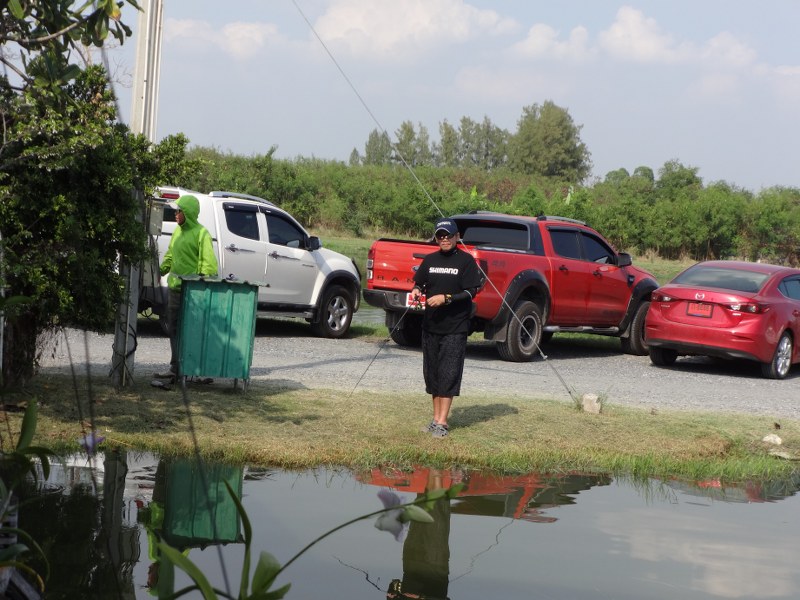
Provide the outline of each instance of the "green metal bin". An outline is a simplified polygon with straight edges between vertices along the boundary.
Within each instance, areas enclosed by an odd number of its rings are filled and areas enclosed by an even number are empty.
[[[182,291],[179,342],[179,375],[183,384],[187,377],[233,378],[235,387],[240,378],[246,390],[252,360],[258,292],[258,286],[250,283],[216,278],[183,276],[182,281]]]

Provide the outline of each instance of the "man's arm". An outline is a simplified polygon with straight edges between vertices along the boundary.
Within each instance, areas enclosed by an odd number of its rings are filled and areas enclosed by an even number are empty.
[[[199,247],[198,274],[208,276],[216,276],[218,273],[218,263],[214,253],[212,239],[207,230],[201,235]]]

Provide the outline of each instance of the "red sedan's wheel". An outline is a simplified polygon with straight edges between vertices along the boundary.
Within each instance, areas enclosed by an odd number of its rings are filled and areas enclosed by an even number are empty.
[[[652,364],[659,366],[670,366],[674,364],[677,358],[677,352],[673,349],[650,346],[649,349],[649,354]]]
[[[779,340],[772,360],[768,363],[762,363],[761,367],[763,376],[767,378],[776,379],[784,379],[790,370],[793,351],[793,344],[791,335],[787,332],[784,332]]]

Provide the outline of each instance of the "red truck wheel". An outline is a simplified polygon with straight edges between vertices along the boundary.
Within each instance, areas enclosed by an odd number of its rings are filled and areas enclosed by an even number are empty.
[[[390,335],[391,339],[400,346],[421,347],[422,329],[422,318],[414,315],[405,315],[403,319],[402,327],[396,327],[391,330]]]
[[[497,348],[502,360],[514,362],[525,362],[533,359],[538,350],[542,335],[542,313],[540,307],[530,301],[521,301],[516,305],[508,323],[506,340],[497,342]]]
[[[643,301],[638,306],[630,325],[628,338],[620,338],[621,343],[621,347],[624,353],[629,354],[643,356],[648,354],[648,349],[645,337],[645,320],[650,304],[649,302]]]

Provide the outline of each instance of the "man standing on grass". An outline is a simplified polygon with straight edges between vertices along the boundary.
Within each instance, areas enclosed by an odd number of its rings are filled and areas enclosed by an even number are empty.
[[[422,329],[423,372],[427,393],[431,394],[433,403],[433,420],[422,430],[440,439],[449,433],[448,418],[453,397],[459,395],[473,306],[472,301],[483,283],[483,277],[473,257],[468,253],[458,248],[459,233],[455,220],[443,219],[435,224],[434,236],[439,246],[439,250],[425,257],[414,277],[415,285],[411,293],[414,300],[418,302],[423,292],[426,298]]]
[[[167,314],[170,338],[171,356],[169,371],[154,374],[158,378],[174,381],[179,373],[178,363],[179,359],[178,339],[181,298],[181,275],[189,275],[216,276],[218,271],[218,264],[213,249],[211,233],[198,222],[200,207],[198,199],[193,195],[182,195],[171,207],[176,210],[176,221],[178,225],[172,235],[168,249],[164,256],[160,269],[161,276],[168,274],[168,286],[169,292]]]

